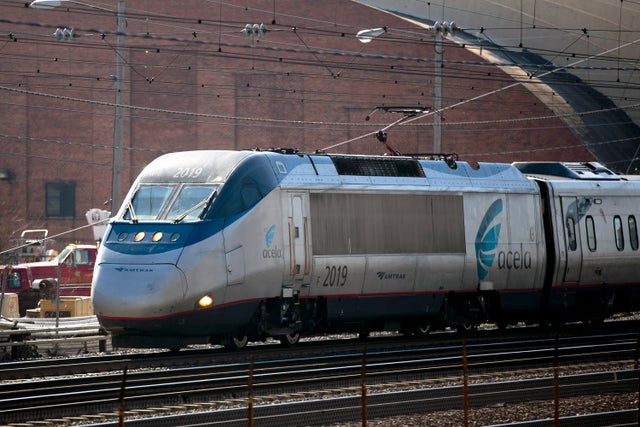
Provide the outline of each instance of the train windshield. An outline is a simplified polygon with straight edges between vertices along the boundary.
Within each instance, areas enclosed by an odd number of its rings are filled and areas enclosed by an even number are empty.
[[[166,220],[178,223],[184,221],[192,221],[200,219],[211,204],[216,194],[217,185],[194,185],[190,184],[180,185],[141,185],[128,204],[123,219],[136,222],[140,220]]]

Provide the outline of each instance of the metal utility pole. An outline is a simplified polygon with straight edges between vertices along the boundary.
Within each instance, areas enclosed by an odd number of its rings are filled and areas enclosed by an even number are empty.
[[[442,119],[441,113],[442,105],[442,36],[442,32],[437,30],[435,32],[435,43],[434,47],[435,51],[435,59],[434,64],[435,68],[434,79],[433,106],[434,111],[433,146],[433,153],[441,153],[442,149],[441,145],[442,135],[441,123]]]
[[[126,25],[125,16],[125,1],[119,0],[116,15],[117,24],[116,61],[115,88],[115,106],[114,129],[113,154],[112,183],[112,189],[111,216],[115,215],[120,205],[120,199],[121,183],[120,179],[121,163],[121,150],[123,135],[122,119],[124,78],[124,68],[125,64],[124,55],[124,49]]]
[[[434,101],[434,124],[433,147],[433,153],[442,153],[442,117],[441,113],[442,107],[442,78],[443,58],[442,37],[453,33],[459,29],[455,22],[449,23],[445,21],[443,23],[435,22],[433,29],[435,33],[435,42],[434,46],[435,52],[435,58],[434,62],[435,66],[434,89],[433,95]]]

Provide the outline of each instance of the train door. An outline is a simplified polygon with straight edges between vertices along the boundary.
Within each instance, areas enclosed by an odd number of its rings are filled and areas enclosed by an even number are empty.
[[[291,281],[295,284],[302,284],[307,290],[309,282],[310,264],[309,228],[308,215],[308,195],[303,193],[290,193],[290,207],[288,219],[289,255],[288,275]]]
[[[245,268],[245,264],[244,251],[242,245],[230,251],[225,253],[226,258],[227,270],[227,282],[228,286],[241,284],[244,282],[246,273]]]
[[[579,283],[582,266],[582,253],[581,236],[579,222],[580,220],[578,198],[574,197],[562,197],[562,209],[563,215],[565,239],[566,260],[563,283]]]

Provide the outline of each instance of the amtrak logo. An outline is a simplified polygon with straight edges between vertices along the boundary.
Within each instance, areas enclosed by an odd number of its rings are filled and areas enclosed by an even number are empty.
[[[377,275],[380,280],[406,279],[406,274],[404,273],[395,273],[381,272],[377,272]]]
[[[120,267],[115,267],[115,270],[122,273],[123,272],[142,272],[146,273],[155,271],[151,268],[138,268]]]
[[[498,199],[491,204],[487,211],[478,229],[475,243],[475,247],[477,263],[477,269],[479,280],[484,280],[488,274],[488,270],[493,264],[496,258],[496,250],[499,239],[501,227],[501,223],[494,224],[496,219],[503,209],[503,203],[502,199]]]
[[[267,247],[270,247],[273,241],[275,234],[275,225],[272,225],[267,231],[265,235],[265,242]]]

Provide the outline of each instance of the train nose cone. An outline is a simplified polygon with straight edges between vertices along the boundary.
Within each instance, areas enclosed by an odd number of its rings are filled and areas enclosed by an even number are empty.
[[[132,319],[151,318],[169,315],[184,308],[184,297],[187,291],[187,283],[183,272],[174,265],[170,264],[133,265],[111,264],[102,263],[96,266],[94,273],[92,289],[92,299],[95,313],[98,317]]]

